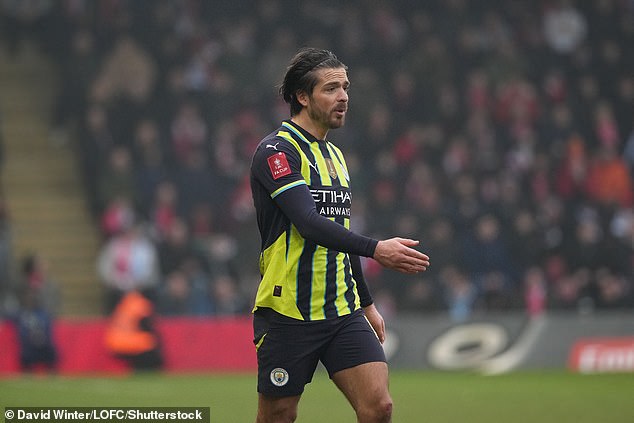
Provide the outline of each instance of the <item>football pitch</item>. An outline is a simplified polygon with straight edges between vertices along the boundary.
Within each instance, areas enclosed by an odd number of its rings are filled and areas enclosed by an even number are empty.
[[[390,388],[395,404],[393,421],[397,423],[423,423],[428,422],[507,423],[617,423],[634,422],[634,376],[630,374],[584,375],[550,371],[513,373],[499,376],[486,376],[464,373],[445,373],[398,370],[391,373]],[[210,407],[212,423],[246,423],[254,421],[256,407],[255,378],[254,374],[219,374],[185,375],[146,374],[142,375],[111,377],[24,376],[0,379],[0,407],[98,407],[102,406],[153,407]],[[298,423],[323,423],[356,422],[354,414],[345,400],[323,371],[319,371],[305,392],[300,405]]]

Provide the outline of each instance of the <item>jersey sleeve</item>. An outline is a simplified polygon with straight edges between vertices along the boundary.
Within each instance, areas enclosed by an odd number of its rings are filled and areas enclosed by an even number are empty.
[[[254,156],[252,164],[252,173],[254,177],[266,190],[273,199],[280,194],[293,187],[300,185],[307,185],[301,174],[301,159],[297,151],[285,141],[274,138],[269,141],[266,140],[260,144]]]
[[[287,190],[279,195],[275,200],[277,204],[283,212],[296,227],[302,236],[324,247],[338,251],[368,257],[373,257],[378,241],[374,239],[358,234],[347,229],[342,225],[322,216],[317,212],[315,203],[307,186]]]
[[[315,203],[307,184],[301,173],[301,157],[295,148],[286,141],[272,137],[263,141],[255,152],[252,164],[252,175],[264,188],[284,214],[295,226],[303,237],[312,241],[324,247],[345,253],[349,253],[369,257],[373,256],[378,241],[350,231],[343,226],[322,216],[317,212]]]
[[[369,306],[373,304],[373,299],[370,292],[369,288],[365,280],[363,273],[361,261],[359,256],[350,254],[350,259],[351,267],[353,275],[357,284],[357,288],[359,295],[361,307],[365,307]]]

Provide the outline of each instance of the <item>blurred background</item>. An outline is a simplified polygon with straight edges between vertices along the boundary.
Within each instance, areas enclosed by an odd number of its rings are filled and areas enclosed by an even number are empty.
[[[290,114],[276,92],[289,59],[301,45],[331,49],[350,68],[350,110],[346,126],[328,135],[346,154],[353,184],[353,230],[378,238],[405,236],[421,240],[421,249],[431,257],[432,265],[425,274],[404,277],[365,259],[365,274],[379,309],[388,320],[410,315],[441,316],[456,324],[502,312],[535,317],[546,311],[583,315],[613,310],[632,313],[634,300],[634,0],[443,1],[246,1],[6,0],[1,2],[0,85],[0,313],[11,317],[32,301],[56,318],[94,318],[110,315],[125,292],[136,289],[146,292],[158,317],[248,316],[258,282],[259,239],[248,179],[250,159],[256,144]]]

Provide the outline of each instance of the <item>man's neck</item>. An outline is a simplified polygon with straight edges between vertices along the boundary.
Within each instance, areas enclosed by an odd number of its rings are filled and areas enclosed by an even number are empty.
[[[319,140],[324,140],[328,132],[328,129],[321,127],[323,126],[316,125],[314,121],[310,118],[304,110],[291,118],[291,121],[295,123]]]

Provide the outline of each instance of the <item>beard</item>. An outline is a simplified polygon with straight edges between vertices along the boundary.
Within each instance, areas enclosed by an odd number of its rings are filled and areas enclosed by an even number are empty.
[[[345,123],[345,114],[340,118],[335,115],[336,107],[331,110],[326,111],[317,107],[315,103],[311,99],[309,105],[307,109],[308,115],[313,121],[319,123],[325,127],[329,129],[336,129],[342,127]]]

